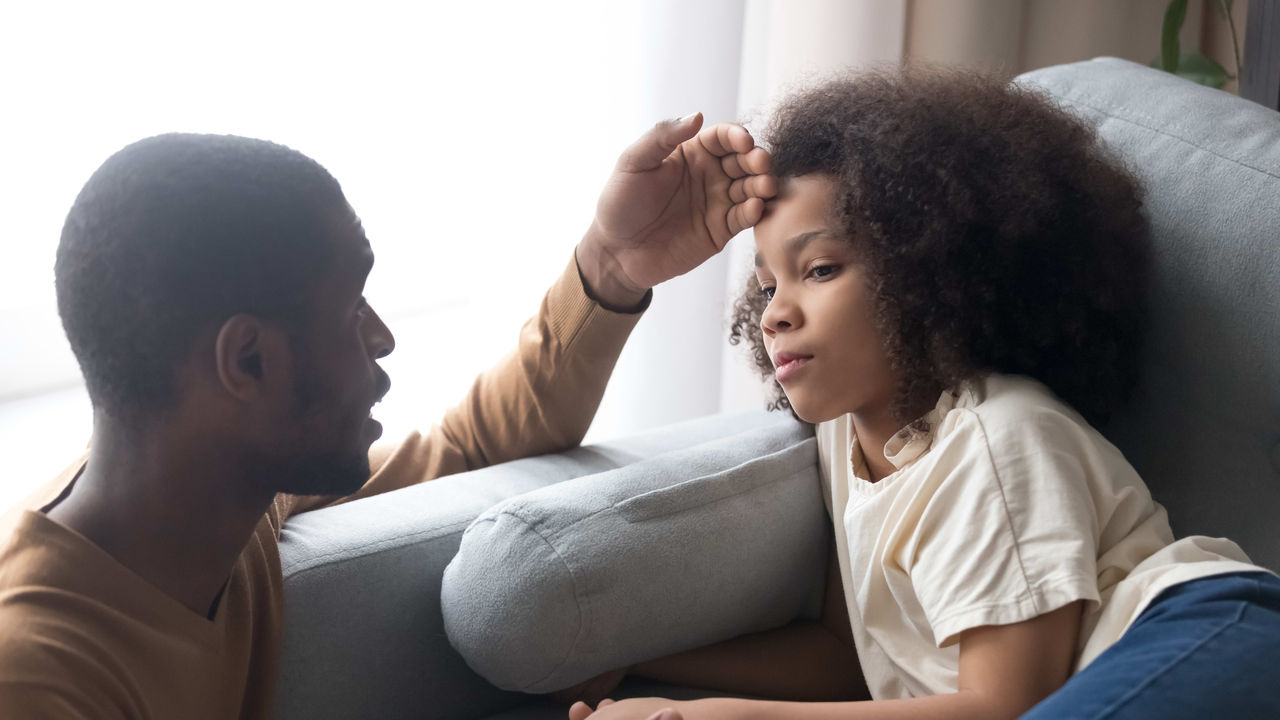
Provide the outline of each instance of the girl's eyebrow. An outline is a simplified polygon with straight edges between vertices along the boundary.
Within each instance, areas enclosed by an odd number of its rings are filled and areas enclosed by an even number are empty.
[[[794,255],[802,251],[805,246],[815,239],[827,234],[827,230],[816,230],[798,234],[790,238],[785,241],[785,249],[788,255]],[[761,255],[757,252],[755,256],[755,267],[759,268],[763,267],[763,260]]]

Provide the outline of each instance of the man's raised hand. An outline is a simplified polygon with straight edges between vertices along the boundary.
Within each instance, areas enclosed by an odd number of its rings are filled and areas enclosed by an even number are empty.
[[[601,194],[593,224],[577,247],[577,259],[590,293],[603,304],[616,310],[637,307],[650,287],[689,271],[720,251],[735,234],[755,224],[763,216],[764,200],[775,196],[778,183],[770,174],[770,157],[741,125],[720,124],[699,131],[703,117],[700,113],[657,124],[623,153]]]

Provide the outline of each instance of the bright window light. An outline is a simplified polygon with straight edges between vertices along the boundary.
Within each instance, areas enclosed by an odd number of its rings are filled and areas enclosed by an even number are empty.
[[[0,197],[5,198],[6,241],[0,246],[0,411],[49,392],[76,406],[77,427],[28,427],[12,416],[0,441],[7,457],[39,455],[41,462],[6,473],[22,482],[47,480],[87,440],[88,416],[75,367],[56,318],[52,266],[62,221],[80,186],[108,155],[135,139],[170,131],[229,133],[265,138],[297,148],[330,168],[363,220],[379,259],[366,294],[397,334],[398,350],[385,364],[396,387],[379,412],[390,434],[431,423],[460,395],[472,376],[512,346],[520,322],[530,314],[593,217],[596,194],[621,148],[658,118],[642,116],[636,93],[645,9],[641,2],[488,2],[406,3],[246,2],[184,3],[165,2],[24,3],[0,12],[0,80],[6,111],[0,142]],[[7,504],[15,492],[0,485],[0,503]]]

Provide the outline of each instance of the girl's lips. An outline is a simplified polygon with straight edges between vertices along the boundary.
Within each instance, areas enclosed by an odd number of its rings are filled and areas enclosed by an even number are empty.
[[[813,356],[808,356],[785,353],[780,355],[776,358],[775,371],[775,378],[780,383],[784,382],[802,369]]]

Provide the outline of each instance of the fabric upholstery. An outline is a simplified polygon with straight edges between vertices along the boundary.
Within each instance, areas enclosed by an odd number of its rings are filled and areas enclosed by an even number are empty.
[[[1237,541],[1256,563],[1280,569],[1280,288],[1280,114],[1256,104],[1122,59],[1102,58],[1028,73],[1017,81],[1046,91],[1065,108],[1095,124],[1102,139],[1133,169],[1143,184],[1155,239],[1156,280],[1153,289],[1153,322],[1139,399],[1103,429],[1135,466],[1157,499],[1169,509],[1175,535],[1225,536]]]
[[[635,662],[777,626],[818,610],[830,530],[819,490],[815,443],[809,426],[793,422],[721,439],[604,473],[551,486],[512,499],[485,512],[467,529],[456,557],[444,573],[441,603],[449,639],[474,670],[498,687],[529,692],[550,692]]]

